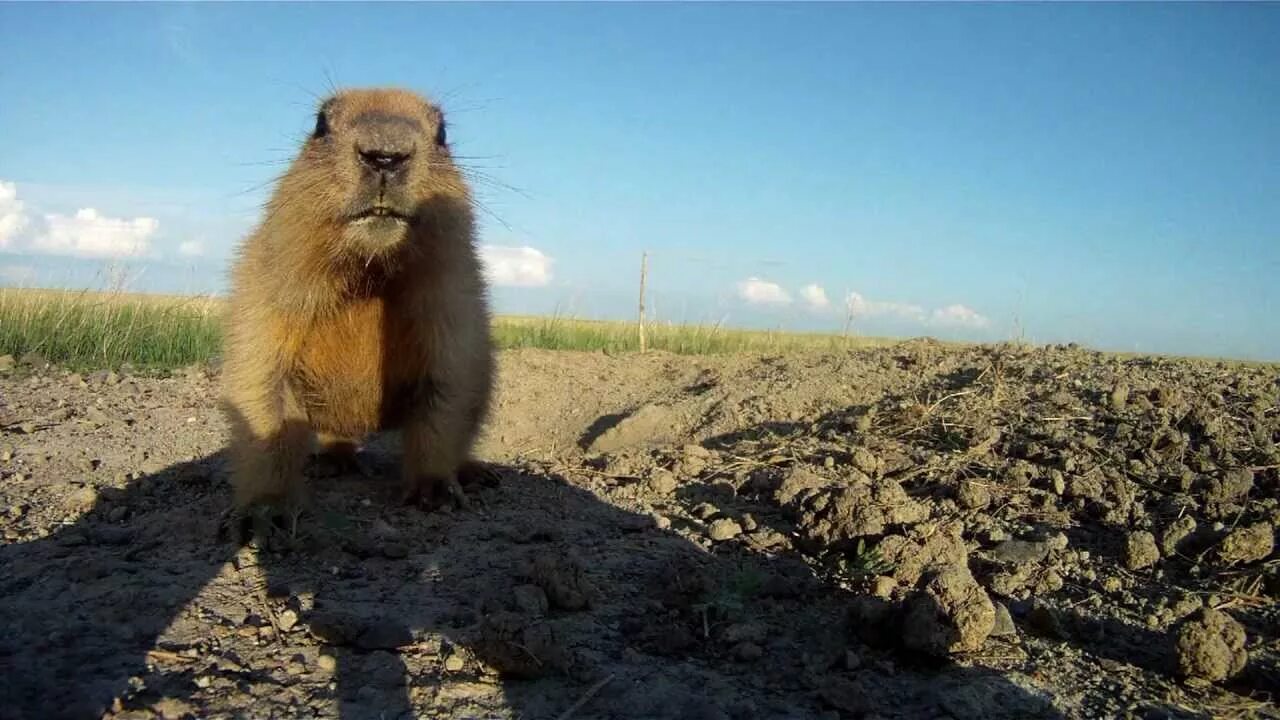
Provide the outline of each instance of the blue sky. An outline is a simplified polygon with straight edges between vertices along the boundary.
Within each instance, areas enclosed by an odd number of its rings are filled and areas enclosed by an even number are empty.
[[[138,290],[201,292],[222,289],[231,249],[251,227],[272,179],[310,127],[316,98],[336,85],[405,85],[442,100],[456,152],[489,178],[475,188],[490,212],[481,217],[498,310],[628,318],[633,313],[640,251],[651,252],[650,306],[661,320],[838,331],[851,309],[854,330],[872,334],[1077,342],[1101,348],[1280,359],[1280,111],[1280,5],[1270,4],[151,4],[5,4],[0,15],[0,284],[95,284],[122,265]]]

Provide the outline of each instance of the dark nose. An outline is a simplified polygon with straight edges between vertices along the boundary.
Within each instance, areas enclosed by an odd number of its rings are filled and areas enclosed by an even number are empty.
[[[390,173],[396,172],[404,166],[411,155],[407,152],[399,152],[385,149],[367,150],[358,150],[361,163],[371,170]]]

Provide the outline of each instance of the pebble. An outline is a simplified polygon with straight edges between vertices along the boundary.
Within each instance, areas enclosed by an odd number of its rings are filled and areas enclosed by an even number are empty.
[[[983,484],[975,481],[967,479],[961,482],[957,494],[957,499],[961,506],[968,509],[981,509],[987,507],[991,501],[991,494]]]
[[[277,623],[280,629],[285,632],[289,632],[297,625],[299,618],[297,613],[292,609],[285,609],[277,615]]]
[[[1002,603],[995,603],[995,623],[990,635],[994,637],[1005,637],[1017,635],[1017,630],[1008,607]]]
[[[878,576],[873,580],[871,592],[875,596],[884,599],[890,599],[894,591],[897,587],[897,582],[894,578],[887,576]]]
[[[1231,564],[1256,562],[1266,558],[1274,551],[1274,530],[1268,522],[1263,522],[1236,529],[1226,536],[1219,547],[1220,558],[1225,562]]]
[[[1028,564],[1040,562],[1049,555],[1051,548],[1047,541],[1006,540],[991,550],[991,557],[1000,562],[1015,564]]]
[[[1125,567],[1130,570],[1136,570],[1149,567],[1160,560],[1160,553],[1154,535],[1147,531],[1135,531],[1130,533],[1126,541],[1124,561]]]
[[[327,654],[320,654],[317,659],[317,667],[324,671],[331,672],[337,669],[337,660],[333,655]]]
[[[759,660],[763,655],[763,649],[757,644],[750,642],[741,642],[733,648],[733,653],[734,657],[741,661],[749,662]]]
[[[670,528],[673,522],[667,517],[657,513],[653,513],[651,516],[654,527],[660,530],[665,530]]]
[[[674,492],[678,486],[678,481],[673,473],[664,469],[655,469],[648,479],[648,486],[651,491],[660,495],[668,495]]]
[[[461,656],[457,654],[452,654],[444,660],[444,669],[449,672],[458,672],[464,669],[465,665],[465,662]]]
[[[394,542],[387,542],[382,545],[381,551],[384,556],[389,559],[402,559],[407,557],[409,553],[409,549],[404,543]]]
[[[868,475],[874,476],[878,472],[880,465],[879,459],[871,452],[865,448],[861,447],[857,447],[852,452],[852,463],[855,468]]]
[[[710,503],[704,502],[699,504],[692,509],[694,516],[700,518],[698,519],[706,520],[717,514],[720,510]]]
[[[534,615],[543,615],[549,610],[549,601],[546,594],[540,586],[529,584],[523,584],[514,588],[513,592],[516,606],[523,612]]]
[[[711,523],[708,534],[711,539],[718,542],[732,539],[742,534],[743,530],[742,526],[737,522],[731,519],[725,518],[721,518]]]

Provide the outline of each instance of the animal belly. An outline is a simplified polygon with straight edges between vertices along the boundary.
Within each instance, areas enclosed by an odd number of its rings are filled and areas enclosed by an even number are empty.
[[[382,311],[381,304],[371,303],[355,307],[312,328],[304,342],[291,380],[296,395],[315,430],[342,436],[357,437],[378,430],[384,396],[384,373]]]
[[[381,410],[383,401],[381,383],[373,379],[354,376],[330,375],[323,378],[301,378],[297,384],[299,399],[313,429],[337,436],[355,439],[380,429]]]

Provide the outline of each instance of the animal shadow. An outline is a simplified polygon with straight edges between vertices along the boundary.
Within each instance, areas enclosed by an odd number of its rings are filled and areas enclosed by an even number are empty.
[[[796,557],[755,552],[732,544],[707,547],[655,526],[651,516],[621,508],[556,474],[525,467],[499,466],[497,484],[471,487],[472,509],[429,513],[393,504],[394,484],[388,478],[310,477],[315,509],[298,525],[296,546],[285,551],[236,547],[217,540],[228,497],[226,450],[137,478],[119,492],[103,492],[91,510],[41,538],[0,547],[0,719],[108,718],[147,708],[167,717],[275,717],[410,718],[434,713],[448,717],[702,718],[929,717],[979,718],[1061,717],[1047,702],[991,671],[970,668],[912,669],[856,646],[841,592],[820,580]]]

